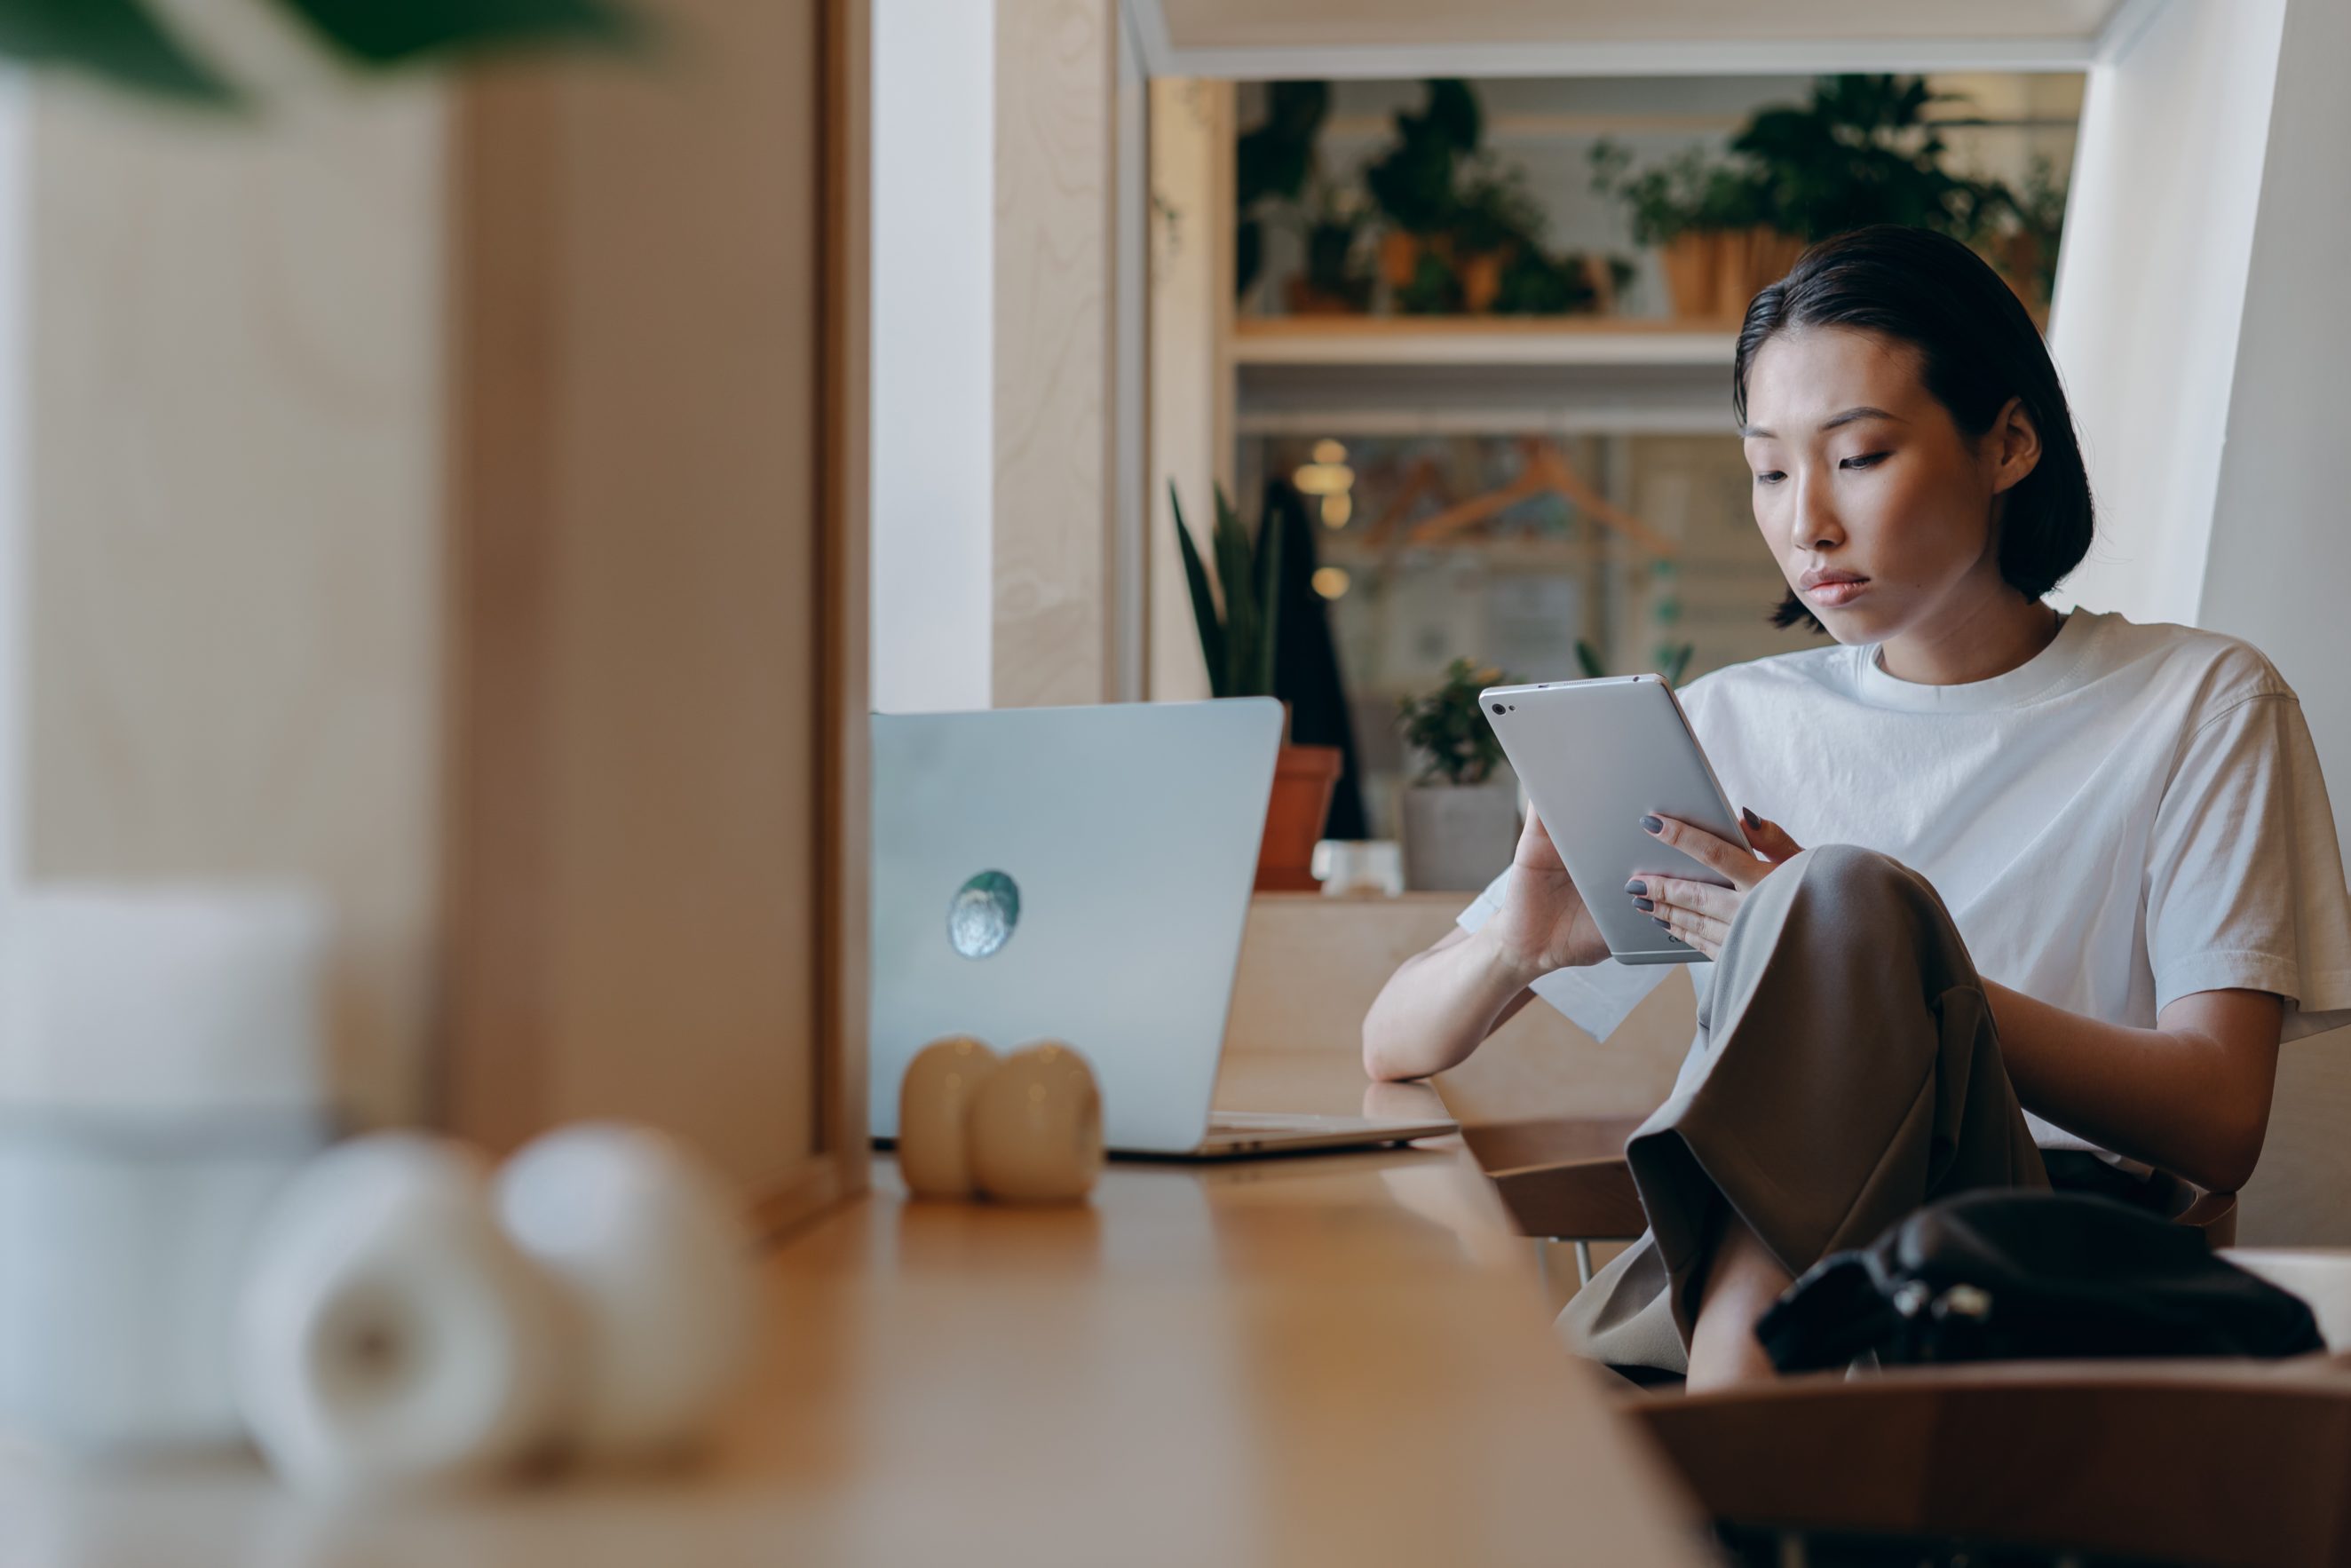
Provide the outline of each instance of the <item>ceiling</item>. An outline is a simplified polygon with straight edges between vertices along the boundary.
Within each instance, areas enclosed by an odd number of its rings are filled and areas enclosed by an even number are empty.
[[[1153,74],[1253,78],[1287,76],[1558,75],[1765,73],[1832,69],[2079,69],[2126,47],[2163,0],[1125,0],[1146,62]]]

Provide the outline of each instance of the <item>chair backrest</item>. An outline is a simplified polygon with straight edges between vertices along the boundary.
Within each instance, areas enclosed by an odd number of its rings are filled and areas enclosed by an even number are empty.
[[[1737,1531],[1997,1544],[2184,1563],[2342,1564],[2351,1568],[2351,1508],[2346,1505],[2346,1477],[2351,1477],[2351,1364],[2315,1357],[2270,1364],[2225,1362],[2029,1364],[1897,1370],[1850,1380],[1841,1374],[1792,1378],[1729,1392],[1631,1400],[1625,1408],[1648,1429],[1715,1520]]]
[[[1463,1125],[1463,1139],[1522,1234],[1545,1239],[1585,1240],[1630,1240],[1646,1229],[1646,1216],[1622,1150],[1642,1117],[1583,1119],[1548,1119]]]

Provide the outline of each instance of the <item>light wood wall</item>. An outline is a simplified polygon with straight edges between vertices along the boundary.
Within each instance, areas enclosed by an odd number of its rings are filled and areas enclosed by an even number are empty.
[[[1233,306],[1233,258],[1226,243],[1233,195],[1233,84],[1220,81],[1163,78],[1151,82],[1150,401],[1146,453],[1148,598],[1147,690],[1155,700],[1198,699],[1210,694],[1181,564],[1168,486],[1175,486],[1205,559],[1217,485],[1231,491],[1233,476],[1232,379],[1228,350]]]
[[[5,506],[22,518],[0,572],[6,738],[0,742],[12,873],[37,881],[298,883],[329,898],[338,923],[329,986],[337,1109],[362,1125],[414,1117],[432,1021],[438,767],[443,103],[429,84],[291,95],[259,116],[204,117],[48,76],[10,83],[6,252],[21,269],[1,310],[23,320],[7,361]]]
[[[1115,516],[1113,400],[1114,395],[1117,5],[1114,0],[997,0],[995,300],[993,703],[999,706],[1104,702],[1117,694],[1111,605]]]
[[[465,89],[455,146],[456,406],[454,454],[446,1112],[456,1127],[498,1147],[578,1116],[626,1115],[683,1134],[770,1203],[779,1224],[862,1184],[865,768],[863,5],[854,0],[663,0],[666,44],[646,61],[513,70]]]

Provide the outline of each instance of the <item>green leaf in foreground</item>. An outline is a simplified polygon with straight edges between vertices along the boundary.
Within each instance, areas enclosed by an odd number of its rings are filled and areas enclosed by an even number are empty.
[[[634,12],[605,0],[283,0],[354,63],[381,68],[483,49],[561,41],[626,47],[645,41],[646,26]]]
[[[38,68],[72,68],[124,88],[184,102],[225,107],[237,101],[235,89],[184,48],[140,0],[0,0],[0,54]]]

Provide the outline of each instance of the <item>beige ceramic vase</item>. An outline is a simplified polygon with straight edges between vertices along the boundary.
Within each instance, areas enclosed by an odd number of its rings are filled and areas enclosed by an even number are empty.
[[[1008,1056],[979,1085],[967,1126],[973,1185],[990,1198],[1016,1202],[1067,1202],[1083,1198],[1093,1186],[1103,1160],[1100,1094],[1091,1068],[1077,1051],[1059,1042],[1041,1042]]]
[[[958,1199],[973,1195],[973,1184],[967,1138],[973,1103],[979,1084],[998,1068],[999,1059],[986,1043],[968,1036],[948,1036],[927,1044],[909,1063],[901,1082],[897,1152],[899,1171],[914,1197]]]

